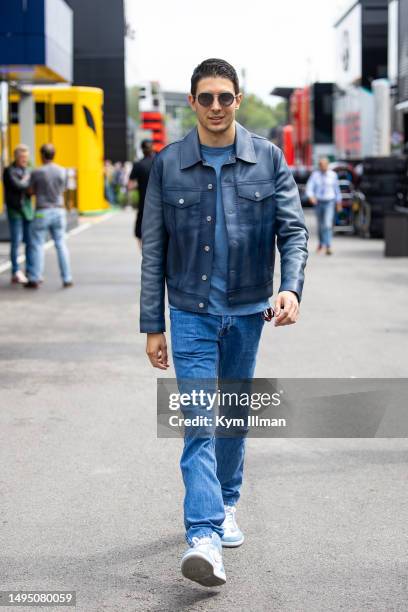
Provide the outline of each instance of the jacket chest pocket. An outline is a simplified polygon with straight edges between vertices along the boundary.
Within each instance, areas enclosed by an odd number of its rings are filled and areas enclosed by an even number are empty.
[[[247,183],[237,184],[237,206],[240,223],[247,224],[255,224],[260,223],[265,216],[272,219],[272,214],[275,202],[275,181],[266,181],[261,183]]]
[[[165,213],[171,222],[173,222],[178,229],[185,229],[194,228],[199,225],[201,208],[200,206],[201,196],[201,191],[175,190],[168,189],[163,191],[163,200],[165,209]]]

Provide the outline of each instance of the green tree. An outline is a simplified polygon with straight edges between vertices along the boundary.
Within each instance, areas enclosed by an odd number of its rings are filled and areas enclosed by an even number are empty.
[[[183,133],[186,133],[192,129],[196,124],[196,116],[194,112],[190,107],[184,107],[182,110],[181,120]]]
[[[285,103],[279,103],[277,106],[273,107],[265,103],[257,96],[252,94],[245,95],[237,115],[237,119],[244,127],[261,135],[268,136],[271,129],[284,123],[286,118]]]

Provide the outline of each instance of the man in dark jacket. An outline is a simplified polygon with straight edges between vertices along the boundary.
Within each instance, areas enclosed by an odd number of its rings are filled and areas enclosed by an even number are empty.
[[[26,270],[26,275],[29,277],[33,269],[33,254],[31,234],[31,224],[33,217],[33,210],[30,197],[27,192],[30,182],[30,172],[28,168],[29,158],[29,148],[22,144],[17,146],[14,152],[14,162],[4,170],[3,176],[5,199],[9,224],[10,238],[10,256],[12,267],[12,271],[11,282],[23,284],[27,283],[27,278],[20,269],[18,259],[18,252],[21,241],[25,242]]]
[[[152,140],[143,140],[141,144],[143,155],[143,159],[135,162],[130,175],[128,187],[132,189],[137,185],[139,197],[138,208],[135,226],[135,235],[141,247],[142,236],[141,231],[145,198],[150,172],[154,157],[153,144]]]
[[[147,354],[153,367],[165,370],[169,367],[165,334],[164,298],[166,281],[170,308],[172,352],[179,390],[185,392],[191,379],[208,381],[212,391],[217,389],[218,381],[251,379],[254,374],[258,346],[264,323],[271,313],[269,299],[273,292],[275,241],[280,252],[281,266],[281,283],[275,302],[275,326],[293,325],[298,318],[307,254],[307,232],[297,187],[280,149],[265,139],[249,132],[234,120],[242,98],[235,69],[224,60],[210,59],[198,65],[192,76],[189,101],[199,123],[183,140],[171,144],[156,155],[152,167],[145,203],[143,222],[140,331],[147,333]],[[245,538],[236,521],[236,508],[243,479],[245,435],[214,437],[212,430],[195,432],[192,422],[186,424],[184,445],[180,465],[185,486],[184,521],[189,548],[182,559],[181,569],[184,576],[206,586],[222,585],[226,580],[220,547],[239,547]],[[182,411],[187,417],[199,413],[189,405]],[[207,415],[208,405],[200,405],[201,413]]]

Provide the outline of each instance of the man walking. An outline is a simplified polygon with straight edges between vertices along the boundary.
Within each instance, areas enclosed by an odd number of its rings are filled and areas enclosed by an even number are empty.
[[[54,163],[55,149],[52,144],[44,144],[40,149],[43,165],[32,173],[30,184],[30,190],[36,197],[36,209],[32,227],[32,237],[34,253],[34,268],[25,287],[35,289],[39,287],[43,272],[44,264],[44,243],[49,232],[53,240],[57,253],[60,271],[64,288],[73,286],[68,251],[65,240],[66,224],[66,213],[63,196],[66,186],[67,175],[64,168]]]
[[[276,326],[291,325],[297,321],[307,256],[307,232],[296,185],[280,150],[265,139],[250,133],[234,120],[242,98],[236,71],[228,62],[218,59],[208,59],[197,66],[192,76],[189,102],[197,117],[197,126],[182,140],[169,145],[155,157],[146,196],[143,224],[140,332],[148,333],[146,351],[152,365],[165,371],[169,366],[165,330],[164,296],[166,280],[170,307],[172,353],[178,383],[185,379],[249,379],[253,377],[258,346],[272,292],[276,238],[281,257],[281,285],[275,302]],[[184,521],[189,548],[183,558],[181,568],[184,576],[206,586],[225,584],[226,578],[220,547],[238,547],[245,539],[236,522],[236,509],[243,478],[245,436],[225,437],[186,435],[180,465],[185,486]]]
[[[10,256],[12,268],[11,283],[25,284],[27,281],[27,277],[33,273],[33,254],[30,227],[33,217],[33,211],[30,197],[28,193],[28,189],[30,182],[30,172],[28,168],[29,158],[29,148],[22,144],[17,146],[14,152],[14,162],[4,170],[3,177],[5,197],[9,227],[10,237]],[[18,261],[18,252],[21,241],[25,242],[26,271],[26,275],[21,271]]]
[[[150,172],[154,157],[153,144],[151,140],[143,140],[141,144],[143,155],[143,159],[134,163],[129,179],[128,189],[133,189],[137,185],[139,196],[138,211],[135,226],[135,235],[140,247],[141,245],[142,235],[141,231],[145,198]]]
[[[337,175],[334,171],[329,169],[329,161],[325,156],[319,160],[319,169],[314,171],[307,182],[306,189],[306,194],[312,204],[316,206],[316,212],[318,227],[319,242],[317,252],[321,252],[324,248],[327,255],[331,255],[332,251],[331,247],[332,239],[334,218],[336,205],[341,207],[342,197]]]

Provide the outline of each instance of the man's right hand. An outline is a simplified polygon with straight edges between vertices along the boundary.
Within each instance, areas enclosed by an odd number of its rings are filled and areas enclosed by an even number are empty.
[[[309,200],[312,205],[316,205],[317,203],[317,199],[314,197],[310,197]]]
[[[147,333],[147,339],[146,352],[153,367],[165,370],[169,367],[168,358],[166,339],[164,333]]]

